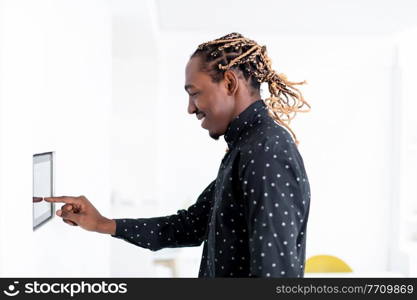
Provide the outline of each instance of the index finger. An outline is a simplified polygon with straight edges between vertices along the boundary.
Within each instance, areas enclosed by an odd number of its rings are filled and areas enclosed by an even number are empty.
[[[57,197],[44,197],[44,200],[48,202],[59,202],[71,204],[77,204],[79,203],[79,199],[75,197],[63,196],[59,196]]]

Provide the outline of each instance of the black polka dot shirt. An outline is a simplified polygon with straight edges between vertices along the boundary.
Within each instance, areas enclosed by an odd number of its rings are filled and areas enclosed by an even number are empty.
[[[310,187],[302,158],[292,138],[287,130],[273,121],[269,115],[265,102],[261,99],[253,103],[231,122],[224,136],[229,148],[221,162],[217,177],[202,192],[195,203],[186,209],[179,209],[176,214],[161,217],[130,219],[116,219],[116,232],[112,236],[154,251],[168,247],[179,247],[198,246],[204,243],[199,272],[199,277],[304,277],[304,271],[306,240],[306,232],[310,201]]]

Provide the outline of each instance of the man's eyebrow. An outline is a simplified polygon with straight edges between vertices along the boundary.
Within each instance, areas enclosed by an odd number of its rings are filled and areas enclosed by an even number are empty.
[[[190,84],[188,84],[184,86],[184,88],[188,93],[188,89],[193,88],[194,88],[194,85]]]

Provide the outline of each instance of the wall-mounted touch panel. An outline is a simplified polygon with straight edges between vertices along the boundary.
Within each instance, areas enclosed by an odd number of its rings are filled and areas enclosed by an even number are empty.
[[[44,197],[49,197],[53,196],[54,184],[54,152],[47,152],[33,155],[33,196],[32,200],[33,210],[33,229],[35,229],[53,217],[53,212],[54,208],[53,203],[50,203],[43,200]]]

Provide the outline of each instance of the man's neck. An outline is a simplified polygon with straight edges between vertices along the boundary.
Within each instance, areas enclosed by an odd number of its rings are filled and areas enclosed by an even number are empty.
[[[261,99],[261,96],[259,95],[255,95],[257,96],[249,97],[248,97],[244,99],[240,99],[235,102],[237,102],[235,108],[232,118],[232,119],[236,117],[242,112],[247,109],[250,105],[256,101]]]

